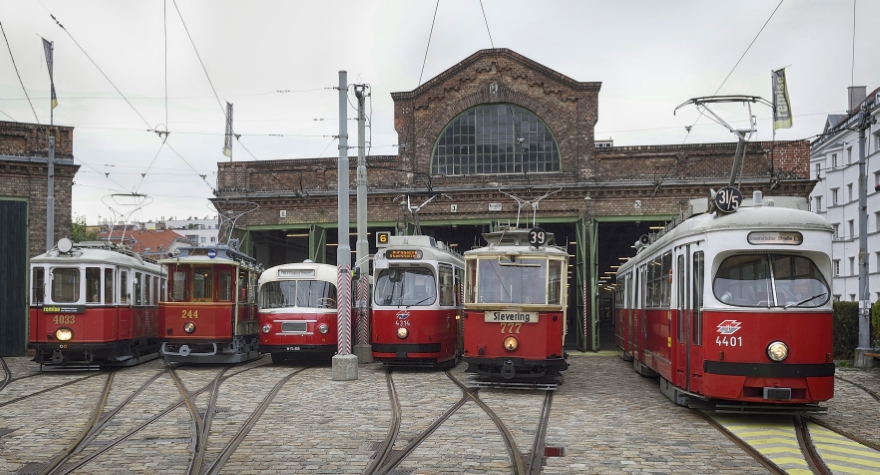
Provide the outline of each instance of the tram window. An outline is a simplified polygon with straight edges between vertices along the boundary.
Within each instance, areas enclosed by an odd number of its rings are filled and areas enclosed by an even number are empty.
[[[468,260],[466,263],[467,278],[465,281],[466,288],[465,289],[465,301],[468,303],[476,303],[474,290],[475,288],[477,270],[478,260],[474,259],[475,260]]]
[[[433,305],[436,300],[435,281],[432,269],[418,267],[416,268],[397,268],[385,269],[380,272],[375,285],[375,300],[378,305],[415,305],[422,306]]]
[[[232,273],[228,271],[219,271],[218,294],[218,300],[223,301],[232,301],[232,291],[233,287],[232,278]]]
[[[440,264],[438,270],[440,305],[445,306],[451,306],[455,304],[453,271],[452,266],[445,264]]]
[[[793,255],[771,255],[773,266],[773,275],[775,282],[777,306],[818,307],[828,302],[830,292],[822,275],[814,263],[806,257]]]
[[[114,269],[108,268],[104,268],[104,304],[112,304],[115,302],[114,287],[115,282],[114,279]]]
[[[531,304],[546,304],[547,282],[547,259],[531,259],[525,258],[514,261],[503,257],[493,257],[485,259],[479,259],[479,277],[477,303],[508,303]]]
[[[141,286],[142,282],[142,274],[139,272],[135,272],[133,280],[133,305],[142,305],[142,290]]]
[[[332,309],[337,307],[336,299],[337,295],[336,286],[329,282],[308,280],[298,281],[296,288],[296,305],[302,307]]]
[[[194,269],[193,280],[193,299],[201,299],[210,300],[213,296],[211,267],[197,267]]]
[[[80,268],[55,268],[52,274],[52,300],[56,303],[74,303],[79,301],[80,297]]]
[[[815,264],[809,259],[802,256],[778,254],[729,256],[720,265],[713,282],[713,290],[717,298],[724,303],[734,306],[749,307],[783,307],[787,306],[816,307],[825,304],[829,298],[828,286]]]
[[[159,288],[160,276],[152,276],[153,293],[153,297],[150,303],[152,305],[156,305],[161,296]]]
[[[693,271],[691,276],[693,281],[692,294],[692,307],[693,311],[692,316],[692,328],[693,332],[692,339],[694,344],[698,346],[702,346],[702,326],[703,322],[702,315],[703,311],[704,263],[704,255],[703,251],[694,252],[693,259]]]
[[[670,307],[672,272],[672,255],[670,251],[663,254],[662,261],[662,265],[659,277],[660,286],[661,290],[660,295],[660,306]]]
[[[101,275],[100,268],[94,267],[86,267],[85,271],[86,285],[86,303],[101,303],[101,287],[100,283]]]
[[[172,274],[172,278],[171,301],[184,301],[187,299],[186,294],[186,273],[182,271],[174,271]]]
[[[685,255],[679,255],[677,259],[677,301],[678,315],[676,320],[678,329],[677,336],[677,343],[684,343],[685,339],[685,327],[686,290],[685,285],[686,281],[685,276]]]
[[[44,301],[45,281],[45,271],[43,267],[33,267],[33,276],[31,281],[32,291],[32,303],[39,304]]]
[[[142,275],[144,279],[143,283],[144,291],[144,302],[143,300],[144,305],[150,305],[153,303],[152,298],[153,295],[152,290],[152,276],[147,274]]]
[[[160,300],[165,301],[167,300],[166,288],[167,286],[167,279],[165,278],[160,278]]]
[[[455,284],[454,288],[455,294],[455,305],[458,306],[462,305],[462,293],[464,282],[464,272],[462,268],[456,267],[455,270]]]
[[[128,290],[128,271],[120,271],[120,302],[123,304],[128,304],[130,301],[130,296]]]
[[[562,268],[562,261],[551,261],[549,267],[549,282],[547,296],[547,303],[553,305],[559,305],[561,302]]]

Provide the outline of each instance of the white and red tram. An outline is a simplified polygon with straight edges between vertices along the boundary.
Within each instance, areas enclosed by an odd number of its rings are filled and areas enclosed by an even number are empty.
[[[60,367],[87,365],[114,366],[129,366],[159,357],[158,324],[158,300],[165,290],[166,282],[164,270],[154,261],[144,258],[124,247],[100,241],[74,243],[63,237],[54,249],[31,259],[31,283],[29,322],[29,347],[35,351],[34,361],[40,364]]]
[[[731,214],[709,213],[692,216],[639,248],[637,254],[618,268],[615,293],[615,340],[623,359],[632,359],[634,368],[645,376],[660,376],[663,394],[681,406],[699,400],[718,401],[756,407],[815,404],[833,397],[831,258],[832,227],[824,218],[808,211],[773,205],[772,199],[763,200],[757,191],[751,206],[741,206]]]
[[[444,243],[427,236],[392,236],[388,233],[377,233],[378,250],[373,261],[374,280],[371,341],[373,359],[389,365],[455,366],[461,353],[461,320],[462,302],[460,291],[462,286],[464,261],[461,255],[449,249]]]
[[[464,359],[468,364],[467,372],[476,373],[477,379],[487,383],[547,384],[546,389],[554,389],[568,365],[564,344],[566,330],[567,284],[566,280],[569,255],[564,249],[555,246],[553,235],[539,228],[527,229],[512,228],[483,234],[487,246],[465,252],[466,272],[464,335]]]
[[[306,261],[302,263],[284,264],[267,269],[261,275],[259,281],[259,296],[260,350],[264,353],[270,353],[273,362],[279,363],[296,354],[302,353],[334,355],[337,350],[337,266]]]

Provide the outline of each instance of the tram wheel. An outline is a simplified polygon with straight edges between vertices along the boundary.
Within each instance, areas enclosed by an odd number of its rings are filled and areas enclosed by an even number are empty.
[[[286,358],[284,354],[280,353],[271,353],[271,357],[273,364],[281,364],[285,362]]]

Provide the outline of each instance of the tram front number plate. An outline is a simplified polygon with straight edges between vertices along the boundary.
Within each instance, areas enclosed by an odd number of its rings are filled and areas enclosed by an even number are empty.
[[[497,311],[485,311],[485,322],[502,323],[538,323],[539,317],[537,312]]]

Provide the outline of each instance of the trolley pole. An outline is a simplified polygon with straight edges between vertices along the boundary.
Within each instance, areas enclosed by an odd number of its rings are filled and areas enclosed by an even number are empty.
[[[55,136],[49,136],[49,146],[47,164],[48,162],[48,182],[47,205],[46,243],[47,248],[47,252],[54,248],[54,208],[55,210],[54,188]]]
[[[874,357],[864,355],[872,350],[870,330],[870,302],[867,249],[867,182],[865,157],[866,153],[866,131],[871,125],[873,119],[867,110],[867,106],[864,101],[861,106],[857,128],[859,132],[859,258],[859,333],[858,346],[855,350],[855,357],[854,366],[862,368],[869,368],[874,366]]]
[[[338,170],[338,236],[337,259],[338,276],[337,283],[337,330],[338,352],[332,359],[332,380],[345,381],[358,379],[357,368],[357,357],[351,354],[351,331],[350,324],[351,296],[351,251],[349,243],[349,169],[347,133],[347,71],[339,71],[339,147]]]
[[[369,336],[370,332],[368,315],[369,277],[369,246],[367,236],[368,221],[367,212],[367,174],[365,160],[365,120],[364,109],[366,85],[355,85],[354,89],[358,104],[358,154],[357,179],[357,236],[355,265],[360,271],[360,277],[357,283],[357,290],[358,342],[354,347],[354,352],[360,364],[373,362]]]

